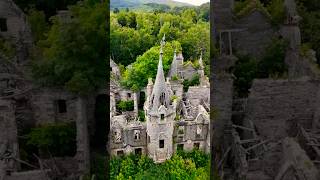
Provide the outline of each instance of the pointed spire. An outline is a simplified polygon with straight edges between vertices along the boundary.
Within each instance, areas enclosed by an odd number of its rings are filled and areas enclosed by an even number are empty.
[[[176,53],[176,49],[175,47],[173,59],[170,67],[169,75],[167,76],[172,77],[176,75],[177,75],[177,64],[176,57],[177,59]]]
[[[164,35],[161,41],[160,54],[157,72],[156,78],[154,84],[152,93],[151,98],[151,103],[152,109],[157,110],[161,104],[167,104],[168,98],[167,90],[164,73],[163,68],[162,59],[163,51],[163,47],[165,44],[165,35]],[[159,96],[165,96],[163,97],[159,98],[161,97]],[[162,98],[164,99],[161,99]]]

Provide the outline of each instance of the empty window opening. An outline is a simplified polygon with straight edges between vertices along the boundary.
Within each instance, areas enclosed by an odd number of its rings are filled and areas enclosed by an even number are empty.
[[[194,149],[199,149],[200,147],[200,143],[194,143]]]
[[[184,134],[184,126],[179,126],[178,133],[179,134]]]
[[[176,95],[176,91],[175,90],[173,91],[174,95]]]
[[[131,93],[127,93],[127,97],[130,98],[131,98]]]
[[[177,151],[183,151],[184,149],[184,144],[177,144]]]
[[[160,97],[160,103],[161,105],[165,105],[165,93],[162,93]]]
[[[164,148],[164,140],[160,140],[159,143],[159,148]]]
[[[57,100],[57,109],[59,113],[66,113],[67,111],[67,109],[66,100]]]
[[[142,155],[142,148],[136,148],[135,150],[135,154],[138,155]]]
[[[139,130],[135,130],[134,133],[134,139],[136,140],[140,140],[140,131]]]
[[[150,136],[148,134],[147,138],[147,142],[150,143]]]
[[[124,154],[123,150],[118,150],[117,153],[118,157],[119,156],[125,155]]]
[[[164,114],[159,115],[161,116],[161,120],[164,120]]]
[[[8,30],[7,25],[7,19],[3,18],[0,18],[0,31],[2,32],[6,32]]]

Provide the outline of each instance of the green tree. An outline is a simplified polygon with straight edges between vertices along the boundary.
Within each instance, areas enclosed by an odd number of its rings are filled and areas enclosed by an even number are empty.
[[[106,80],[106,58],[105,51],[108,40],[106,34],[106,22],[105,15],[107,12],[106,3],[94,3],[88,0],[80,4],[69,7],[74,19],[70,22],[65,22],[56,17],[52,18],[52,26],[48,34],[48,39],[39,42],[39,46],[43,51],[42,56],[34,59],[33,66],[33,74],[35,79],[40,83],[47,86],[62,86],[75,93],[86,94],[96,89],[105,84]]]
[[[46,19],[45,15],[43,11],[39,11],[33,8],[28,10],[27,19],[31,27],[31,31],[35,42],[38,42],[39,40],[43,40],[47,37],[45,36],[49,29],[49,26],[46,20]]]
[[[123,78],[122,83],[124,86],[133,90],[136,91],[146,86],[148,81],[148,78],[151,78],[155,79],[156,74],[159,60],[160,46],[155,46],[150,49],[143,54],[143,55],[138,57],[135,63],[133,63],[131,67],[128,67],[125,73]],[[164,48],[163,53],[164,51],[163,58],[163,66],[165,73],[167,73],[169,69],[171,64],[174,51],[175,47],[179,52],[181,50],[180,43],[176,41],[172,42],[167,42]]]

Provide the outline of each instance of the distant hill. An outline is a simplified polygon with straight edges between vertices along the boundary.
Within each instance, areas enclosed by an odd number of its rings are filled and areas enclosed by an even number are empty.
[[[186,3],[179,2],[172,0],[111,0],[110,3],[110,8],[112,9],[116,8],[121,9],[125,8],[134,9],[138,9],[141,7],[147,6],[145,5],[150,3],[155,4],[162,4],[167,5],[171,7],[178,7],[189,6],[193,6],[193,5]]]

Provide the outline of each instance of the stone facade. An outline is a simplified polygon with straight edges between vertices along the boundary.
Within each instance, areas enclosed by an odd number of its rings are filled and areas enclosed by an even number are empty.
[[[207,152],[210,151],[209,114],[210,109],[209,104],[210,99],[208,96],[210,89],[208,79],[204,78],[203,65],[200,65],[200,71],[192,70],[191,75],[199,73],[203,82],[199,86],[189,87],[188,91],[184,93],[182,84],[183,80],[181,77],[188,78],[178,73],[183,71],[183,56],[174,54],[174,56],[170,71],[166,79],[164,74],[162,63],[162,47],[164,43],[164,39],[162,39],[160,55],[156,78],[154,82],[150,79],[145,91],[146,99],[143,106],[146,122],[139,122],[136,115],[131,116],[124,112],[118,113],[114,108],[110,115],[111,119],[111,126],[109,146],[112,155],[120,155],[132,153],[137,154],[146,154],[156,162],[161,163],[170,158],[176,151],[181,149],[188,151],[197,148]],[[116,93],[125,91],[115,81],[111,87],[111,101],[114,106],[119,99],[115,98]],[[121,100],[127,98],[124,96],[119,96]],[[178,79],[171,80],[175,75]],[[138,105],[137,98],[133,100]],[[200,64],[202,64],[202,60],[200,57]]]

